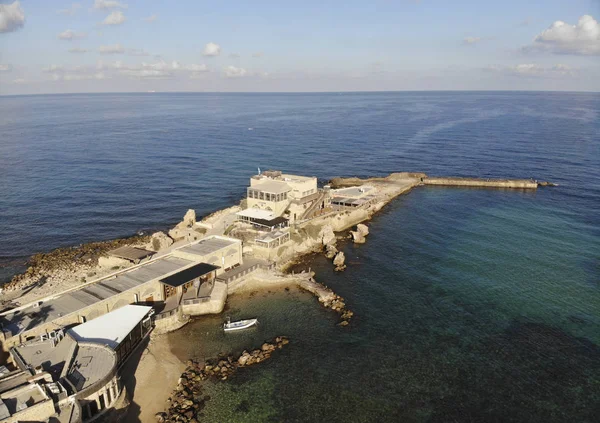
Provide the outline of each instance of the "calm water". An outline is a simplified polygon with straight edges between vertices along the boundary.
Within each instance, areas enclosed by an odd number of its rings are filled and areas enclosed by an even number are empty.
[[[263,324],[255,331],[227,338],[217,330],[221,316],[201,319],[171,336],[182,359],[257,345],[273,335],[289,335],[293,342],[269,362],[240,372],[232,382],[206,386],[211,398],[204,412],[206,421],[332,421],[572,421],[596,421],[600,403],[600,95],[560,93],[359,93],[355,94],[261,95],[161,94],[0,97],[0,255],[5,279],[21,266],[25,257],[33,252],[163,228],[178,221],[189,207],[203,215],[238,200],[244,194],[248,176],[260,166],[319,176],[365,176],[407,170],[443,175],[533,177],[560,183],[560,187],[532,192],[466,189],[420,188],[390,204],[372,223],[367,245],[345,247],[350,265],[344,274],[335,274],[326,260],[318,256],[311,265],[319,278],[344,296],[358,317],[349,328],[337,328],[335,314],[321,308],[313,297],[295,290],[231,298],[228,312],[232,317],[257,316]]]

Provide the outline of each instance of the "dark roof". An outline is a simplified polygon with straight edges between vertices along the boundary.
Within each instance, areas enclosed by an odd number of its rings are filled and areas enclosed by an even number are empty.
[[[196,278],[207,274],[219,268],[219,266],[215,266],[210,264],[204,263],[200,263],[160,280],[160,282],[173,287],[177,287],[182,285]]]
[[[129,260],[133,260],[133,261],[142,259],[151,255],[155,254],[155,252],[139,248],[128,246],[123,246],[116,249],[109,251],[108,254],[115,257],[123,258]]]
[[[283,217],[277,217],[275,218],[270,220],[262,219],[252,219],[251,222],[254,223],[265,226],[269,227],[273,227],[282,223],[287,223],[288,221],[289,220]]]

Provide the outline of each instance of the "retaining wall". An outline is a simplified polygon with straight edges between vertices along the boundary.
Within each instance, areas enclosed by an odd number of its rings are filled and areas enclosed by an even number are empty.
[[[538,183],[532,180],[509,180],[491,179],[469,178],[461,178],[457,177],[445,178],[433,178],[429,177],[421,179],[424,185],[454,186],[479,187],[500,188],[523,189],[537,189]]]

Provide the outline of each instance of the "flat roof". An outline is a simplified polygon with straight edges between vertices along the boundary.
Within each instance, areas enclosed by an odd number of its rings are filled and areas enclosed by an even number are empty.
[[[289,220],[283,217],[277,217],[269,220],[263,219],[256,219],[252,222],[263,226],[269,227],[273,227],[282,224],[289,222],[287,221]]]
[[[249,218],[256,219],[261,219],[270,220],[276,217],[276,216],[273,212],[265,210],[254,208],[249,208],[236,213],[236,215]]]
[[[262,182],[252,186],[249,188],[273,194],[278,194],[288,192],[293,189],[285,182],[276,180],[267,179]]]
[[[100,345],[89,344],[85,346],[78,345],[76,355],[72,363],[66,376],[78,392],[94,384],[108,375],[115,365],[117,359],[115,353]]]
[[[54,381],[59,380],[62,374],[71,382],[77,391],[84,389],[106,376],[116,363],[116,355],[103,345],[88,344],[82,346],[68,333],[55,344],[52,340],[38,341],[30,341],[14,348],[23,359],[26,365],[34,367],[41,366],[51,374]],[[66,364],[71,367],[65,369]]]
[[[281,174],[280,177],[285,181],[286,179],[291,181],[294,182],[302,182],[307,181],[312,179],[316,179],[316,177],[314,176],[304,176],[292,174]]]
[[[33,368],[44,365],[45,369],[52,375],[54,380],[58,380],[64,367],[66,362],[70,360],[75,355],[77,347],[76,341],[69,336],[65,336],[54,345],[54,341],[49,339],[44,341],[34,340],[15,347],[18,354],[23,360],[25,364]]]
[[[136,260],[140,260],[147,257],[155,254],[155,252],[140,248],[128,246],[123,246],[116,249],[109,251],[108,255],[134,261]]]
[[[374,187],[369,185],[362,185],[364,186],[351,187],[332,190],[332,194],[336,196],[345,197],[361,197],[366,195],[374,189]]]
[[[166,256],[133,269],[119,274],[115,277],[88,284],[76,290],[71,291],[40,303],[38,307],[32,306],[22,310],[10,313],[0,318],[0,322],[4,330],[11,332],[13,336],[36,327],[40,325],[75,312],[96,303],[160,277],[191,265],[194,261],[172,256]]]
[[[103,344],[115,349],[123,340],[136,326],[140,322],[145,318],[152,308],[148,306],[134,305],[126,305],[118,309],[105,314],[92,320],[69,329],[68,333],[77,341],[82,341],[93,342]]]
[[[194,244],[180,248],[179,251],[202,256],[206,256],[222,249],[229,246],[234,245],[239,243],[239,241],[235,239],[224,238],[218,237],[220,238],[205,238]]]
[[[173,287],[177,287],[182,285],[196,278],[207,274],[219,268],[219,266],[215,266],[210,264],[204,263],[200,263],[160,280],[160,282]]]
[[[376,198],[376,196],[369,195],[364,197],[358,198],[346,197],[333,197],[331,200],[332,203],[337,204],[350,204],[356,206],[358,206],[366,203]]]
[[[256,241],[260,242],[264,242],[267,243],[275,240],[284,236],[290,232],[278,231],[274,231],[276,232],[272,232],[268,233],[256,238]]]

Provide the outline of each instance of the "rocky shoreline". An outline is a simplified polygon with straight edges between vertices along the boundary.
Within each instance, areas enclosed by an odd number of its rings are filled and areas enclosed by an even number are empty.
[[[231,377],[240,368],[254,365],[269,359],[275,351],[281,349],[289,343],[289,339],[283,336],[279,336],[270,341],[266,341],[260,348],[249,351],[244,350],[240,356],[228,355],[222,355],[214,359],[209,359],[202,363],[192,360],[188,360],[187,366],[179,379],[177,386],[168,399],[169,406],[166,412],[160,412],[155,415],[156,419],[159,423],[183,422],[196,423],[203,417],[202,410],[206,401],[211,398],[203,395],[202,386],[206,381],[224,381]]]

